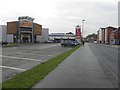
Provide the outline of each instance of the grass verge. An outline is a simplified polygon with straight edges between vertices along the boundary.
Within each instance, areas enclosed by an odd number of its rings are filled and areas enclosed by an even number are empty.
[[[9,44],[1,46],[4,47],[18,47],[20,45],[16,43],[11,43]]]
[[[76,46],[78,47],[75,47],[70,50],[55,57],[45,62],[38,65],[33,68],[19,74],[12,78],[12,79],[4,81],[2,84],[2,86],[3,90],[9,88],[9,89],[12,88],[10,89],[14,88],[14,90],[19,89],[17,90],[22,90],[22,88],[28,88],[28,89],[30,88],[35,84],[41,80],[51,71],[66,58],[72,53],[80,47],[81,46]]]

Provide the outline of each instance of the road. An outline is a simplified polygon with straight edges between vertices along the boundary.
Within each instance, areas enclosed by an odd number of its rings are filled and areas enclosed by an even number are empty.
[[[110,45],[96,44],[86,43],[85,46],[80,47],[80,48],[73,53],[60,64],[56,69],[51,72],[41,81],[35,85],[34,84],[33,88],[117,88],[118,86],[118,52],[119,54],[118,48]]]
[[[117,83],[118,81],[118,56],[120,53],[120,51],[119,51],[117,46],[113,45],[109,45],[99,44],[91,44],[89,45],[91,49],[93,54],[97,57],[98,61],[102,68],[104,72],[108,77],[112,84],[115,86],[119,83]]]
[[[2,58],[2,65],[0,65],[0,70],[2,67],[2,79],[3,81],[11,78],[15,75],[27,70],[41,63],[42,62],[44,62],[50,59],[51,58],[55,57],[55,56],[68,50],[72,48],[71,47],[65,48],[66,47],[61,47],[61,45],[57,43],[51,43],[43,44],[39,43],[41,44],[22,44],[18,47],[12,47],[2,48],[2,55],[0,55],[0,58]]]

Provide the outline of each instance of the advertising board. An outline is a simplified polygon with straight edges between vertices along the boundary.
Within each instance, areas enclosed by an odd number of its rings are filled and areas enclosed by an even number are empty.
[[[32,27],[32,22],[20,22],[20,26],[23,27]]]
[[[76,28],[76,38],[79,39],[80,39],[81,33],[81,28],[82,27],[78,26]]]

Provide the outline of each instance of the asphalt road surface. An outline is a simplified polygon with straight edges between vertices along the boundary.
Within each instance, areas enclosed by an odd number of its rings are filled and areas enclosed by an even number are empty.
[[[113,45],[109,45],[99,44],[91,44],[89,45],[94,55],[97,57],[98,61],[102,68],[105,74],[106,74],[113,85],[116,86],[118,85],[118,59],[119,61],[118,56],[120,53],[120,51],[119,51],[117,46]]]
[[[46,44],[22,44],[21,46],[17,47],[12,47],[2,48],[2,55],[0,55],[0,58],[2,58],[2,65],[0,65],[0,70],[2,67],[2,79],[3,81],[13,77],[13,76],[29,69],[41,63],[42,62],[49,60],[51,58],[55,57],[55,56],[68,50],[72,48],[70,47],[66,48],[64,47],[60,47],[62,46],[58,43],[48,43]]]
[[[97,44],[93,44],[89,43],[88,45],[86,42],[85,46],[82,46],[77,50],[73,53],[60,64],[56,69],[51,72],[41,81],[32,87],[35,88],[118,88],[118,51],[118,47],[109,45]]]

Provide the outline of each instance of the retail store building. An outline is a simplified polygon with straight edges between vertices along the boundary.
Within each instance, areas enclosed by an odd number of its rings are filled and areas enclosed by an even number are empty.
[[[42,25],[38,24],[33,22],[34,18],[33,18],[26,16],[22,16],[24,17],[20,17],[19,16],[18,21],[7,22],[7,37],[9,37],[9,39],[12,38],[13,42],[23,43],[27,43],[32,42],[33,43],[37,42],[37,37],[42,35]]]

